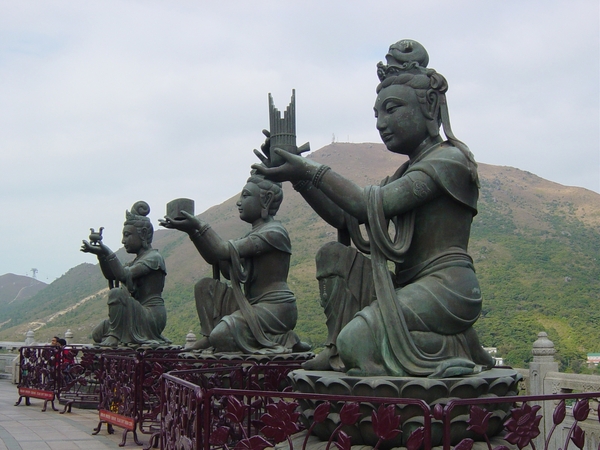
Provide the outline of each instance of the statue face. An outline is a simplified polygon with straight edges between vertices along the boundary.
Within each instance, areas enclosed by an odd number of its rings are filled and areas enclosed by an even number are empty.
[[[261,218],[261,211],[263,207],[261,199],[261,190],[255,183],[247,183],[244,187],[237,203],[239,214],[241,219],[249,223],[253,223],[257,220]]]
[[[375,116],[377,120],[377,128],[384,143],[389,150],[396,153],[411,155],[414,151],[429,135],[427,127],[428,120],[424,115],[414,89],[405,85],[390,85],[379,92],[374,107]]]
[[[137,230],[135,226],[131,225],[124,225],[122,233],[122,243],[127,253],[138,253],[143,247],[143,241],[139,235]]]

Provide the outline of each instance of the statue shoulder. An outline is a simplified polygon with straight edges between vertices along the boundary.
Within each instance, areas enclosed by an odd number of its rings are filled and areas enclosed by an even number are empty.
[[[276,219],[265,224],[257,230],[251,231],[250,236],[255,236],[263,240],[276,249],[291,254],[291,243],[289,235],[285,227]]]
[[[478,186],[473,181],[471,175],[468,158],[461,150],[448,142],[444,142],[426,155],[419,161],[413,164],[406,170],[405,174],[416,171],[420,171],[426,173],[445,192],[459,202],[464,204],[470,208],[476,213],[476,208],[479,191]]]
[[[164,259],[160,253],[157,249],[149,249],[146,253],[136,260],[135,259],[134,264],[142,264],[146,266],[152,270],[161,270],[166,273],[166,267]]]

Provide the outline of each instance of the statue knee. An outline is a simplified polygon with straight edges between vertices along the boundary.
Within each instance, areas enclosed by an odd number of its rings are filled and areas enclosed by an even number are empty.
[[[339,277],[347,280],[358,252],[355,248],[348,247],[338,242],[329,242],[321,247],[318,251],[316,257],[316,278],[319,279],[330,277]]]
[[[379,376],[387,374],[374,336],[367,322],[362,317],[357,316],[344,327],[340,333],[337,340],[337,346],[340,358],[344,364],[347,374],[351,376]]]
[[[348,248],[348,247],[338,242],[333,241],[325,244],[319,248],[317,252],[316,257],[317,262],[321,261],[319,260],[329,259],[331,256],[336,255]]]
[[[110,328],[108,320],[104,320],[98,324],[92,331],[92,338],[96,343],[100,343],[108,333],[108,332]]]
[[[214,289],[214,284],[218,281],[211,278],[201,278],[195,285],[195,290],[198,291],[203,291],[207,290]]]
[[[208,338],[211,345],[218,352],[234,352],[239,350],[230,330],[228,325],[222,321],[217,324],[217,325],[212,331]]]
[[[202,298],[206,298],[207,296],[211,297],[214,295],[215,285],[217,281],[211,278],[203,278],[196,283],[194,289],[194,295],[197,300]]]
[[[124,290],[125,289],[119,288],[113,288],[109,291],[107,304],[109,305],[122,304],[125,300],[125,299],[129,297],[129,293]]]
[[[376,353],[376,347],[373,335],[367,323],[362,317],[358,316],[351,320],[340,332],[337,338],[336,342],[339,354],[346,366],[352,367],[361,362],[368,359],[372,359]]]
[[[316,262],[317,273],[327,270],[327,268],[335,264],[335,261],[342,257],[346,255],[351,248],[344,245],[338,242],[329,242],[321,246],[318,251],[315,258]]]

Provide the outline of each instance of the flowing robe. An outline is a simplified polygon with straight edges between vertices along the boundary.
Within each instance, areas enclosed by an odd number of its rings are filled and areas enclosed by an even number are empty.
[[[301,342],[293,330],[297,320],[296,298],[290,290],[281,289],[263,293],[252,297],[247,296],[250,286],[256,278],[261,276],[260,270],[269,270],[268,265],[263,265],[261,260],[268,254],[277,253],[277,263],[289,266],[289,258],[291,254],[291,244],[287,231],[279,221],[270,221],[257,227],[241,239],[229,241],[231,264],[230,272],[231,286],[213,279],[203,279],[196,286],[196,305],[202,328],[202,334],[209,337],[210,342],[216,351],[238,351],[249,354],[272,353],[288,353],[296,343]],[[250,258],[240,259],[238,252],[238,244],[246,240],[266,242],[272,250]]]
[[[169,340],[161,335],[166,325],[167,315],[162,295],[166,274],[166,269],[164,259],[156,249],[151,249],[137,257],[131,262],[125,265],[124,269],[126,277],[125,282],[119,287],[110,290],[108,299],[109,313],[109,318],[103,321],[93,330],[92,335],[95,342],[100,342],[109,336],[115,336],[122,344],[169,344]],[[137,272],[141,271],[144,275],[133,278],[131,274],[132,270]]]
[[[384,217],[381,186],[370,186],[365,191],[368,213],[367,231],[369,238],[368,242],[359,236],[356,220],[347,215],[351,235],[358,248],[371,254],[370,264],[362,261],[366,257],[352,249],[342,250],[340,244],[333,244],[326,253],[336,253],[337,258],[323,257],[320,269],[318,257],[317,264],[321,277],[338,276],[335,269],[326,268],[327,264],[348,268],[337,272],[346,272],[344,288],[325,301],[328,320],[339,330],[343,328],[349,315],[348,311],[342,312],[349,304],[342,299],[350,297],[357,312],[353,320],[364,320],[371,332],[379,353],[375,359],[381,360],[389,375],[445,376],[472,371],[474,365],[493,366],[492,358],[482,349],[472,326],[480,314],[482,298],[471,258],[467,252],[467,248],[472,218],[477,212],[478,187],[474,181],[466,157],[460,150],[446,142],[427,149],[417,158],[402,165],[395,174],[382,182],[382,186],[417,172],[422,172],[432,179],[439,188],[441,195],[391,220],[395,229],[394,239],[389,236],[389,223]],[[412,187],[416,195],[427,187],[415,182]],[[330,325],[330,341],[338,338]],[[390,272],[387,261],[393,262],[395,270]],[[343,254],[353,262],[344,264]],[[344,339],[353,340],[346,333]]]

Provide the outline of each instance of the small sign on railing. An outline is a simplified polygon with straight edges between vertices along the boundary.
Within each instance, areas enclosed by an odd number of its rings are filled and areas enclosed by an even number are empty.
[[[34,388],[22,387],[18,387],[19,397],[30,397],[45,400],[54,400],[56,394],[52,391],[43,390]]]
[[[99,420],[105,422],[132,431],[135,429],[135,422],[133,418],[128,417],[106,410],[99,410]]]

